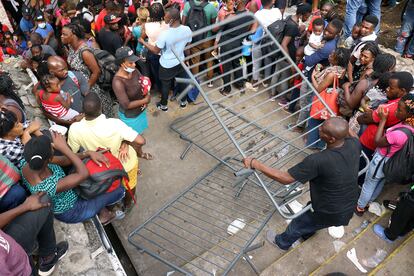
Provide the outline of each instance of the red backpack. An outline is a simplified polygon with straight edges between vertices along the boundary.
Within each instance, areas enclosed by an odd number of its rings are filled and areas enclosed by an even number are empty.
[[[89,178],[82,182],[76,189],[79,196],[85,199],[91,199],[96,197],[104,193],[108,193],[113,191],[121,185],[121,181],[123,180],[135,203],[135,197],[134,197],[128,184],[129,179],[127,173],[124,169],[122,164],[119,159],[114,156],[110,151],[106,151],[101,149],[96,150],[102,153],[109,161],[109,168],[105,166],[99,166],[93,161],[89,158],[84,159],[83,161],[89,172]]]

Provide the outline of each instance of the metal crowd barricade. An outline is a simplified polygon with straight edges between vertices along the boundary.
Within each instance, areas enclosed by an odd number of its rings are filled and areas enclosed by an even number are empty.
[[[292,132],[290,128],[307,124],[310,118],[308,113],[313,101],[321,101],[325,106],[328,113],[332,112],[289,56],[274,38],[265,32],[263,38],[270,37],[271,42],[254,45],[253,51],[257,53],[270,44],[275,45],[272,51],[260,56],[255,56],[255,62],[263,62],[260,66],[250,70],[253,62],[242,55],[242,40],[249,35],[249,27],[255,24],[260,25],[251,13],[245,13],[227,19],[215,25],[193,33],[193,37],[214,29],[221,29],[217,35],[193,42],[186,46],[187,51],[209,40],[218,38],[218,47],[221,51],[218,56],[200,60],[199,64],[191,64],[191,60],[197,55],[207,54],[218,50],[213,46],[187,56],[183,59],[173,50],[188,75],[188,79],[182,80],[197,88],[207,105],[195,112],[174,122],[171,127],[183,139],[190,143],[180,158],[184,158],[193,144],[221,162],[219,165],[191,186],[130,234],[129,240],[133,245],[177,271],[187,274],[204,275],[227,274],[240,258],[250,250],[253,241],[276,209],[284,218],[292,219],[310,209],[311,205],[306,204],[309,200],[308,186],[300,183],[285,186],[255,171],[243,169],[241,160],[248,155],[272,167],[286,169],[296,164],[313,152],[310,148],[316,143],[306,146],[303,140],[310,131],[317,130],[318,126],[300,133]],[[290,101],[297,102],[299,109],[292,113],[287,113],[282,105],[278,104],[298,86],[302,86],[299,97]],[[248,83],[242,87],[234,85],[255,75],[263,75],[266,69],[271,69],[271,74],[262,76],[260,80],[266,82],[255,87]],[[242,219],[246,223],[234,237],[227,234],[226,229],[234,220]],[[206,73],[210,70],[220,70],[226,62],[232,62],[236,67],[228,71],[223,71],[209,80]],[[226,76],[230,76],[232,89],[229,94],[223,94],[219,91],[225,87],[221,79]],[[299,211],[294,211],[290,203],[298,200],[304,207]],[[248,258],[244,258],[251,266],[257,274],[257,270]],[[206,68],[208,61],[215,61],[212,68]],[[296,78],[300,78],[300,83],[289,85]],[[214,88],[207,88],[210,80],[215,84]],[[185,97],[189,89],[185,89],[179,97]],[[279,58],[271,58],[276,54]]]

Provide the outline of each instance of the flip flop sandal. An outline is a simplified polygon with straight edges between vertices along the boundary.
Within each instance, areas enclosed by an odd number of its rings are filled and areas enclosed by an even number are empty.
[[[113,213],[115,215],[106,221],[105,222],[101,222],[103,226],[105,226],[113,222],[114,221],[123,219],[125,217],[125,213],[124,212],[120,210],[116,210],[115,213],[114,212],[110,212]]]
[[[147,160],[153,160],[154,157],[153,157],[150,153],[146,152],[144,153],[139,157],[144,159]]]

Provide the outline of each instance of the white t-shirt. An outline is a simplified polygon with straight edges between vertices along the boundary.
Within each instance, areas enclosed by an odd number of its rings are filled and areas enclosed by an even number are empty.
[[[255,16],[260,23],[265,27],[267,27],[271,24],[278,20],[282,19],[282,15],[279,9],[277,8],[274,8],[270,9],[264,9],[260,10],[255,13]]]
[[[316,52],[318,50],[312,47],[311,47],[309,43],[311,43],[320,46],[323,38],[323,33],[319,34],[321,35],[316,35],[313,33],[312,33],[309,38],[309,41],[307,45],[305,46],[304,51],[305,56],[309,56]]]
[[[374,42],[377,38],[377,34],[373,33],[369,35],[361,38],[359,43],[355,46],[351,54],[351,56],[353,56],[357,59],[355,64],[358,65],[360,65],[360,63],[359,59],[362,49],[365,45],[367,42],[372,41]]]
[[[151,45],[155,45],[156,41],[157,41],[159,36],[163,31],[168,29],[170,27],[163,21],[161,22],[151,22],[145,23],[145,32],[148,37],[148,43]]]

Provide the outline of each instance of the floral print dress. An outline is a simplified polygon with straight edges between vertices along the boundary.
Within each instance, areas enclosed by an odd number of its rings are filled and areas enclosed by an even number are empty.
[[[91,72],[81,57],[81,53],[85,48],[90,49],[86,44],[81,45],[76,51],[69,45],[69,51],[67,60],[70,67],[73,70],[81,72],[85,77],[88,81],[91,74]],[[103,114],[105,114],[107,118],[112,118],[113,116],[112,99],[110,95],[109,91],[105,91],[96,84],[90,87],[90,92],[94,92],[98,95],[102,102],[102,110]]]

